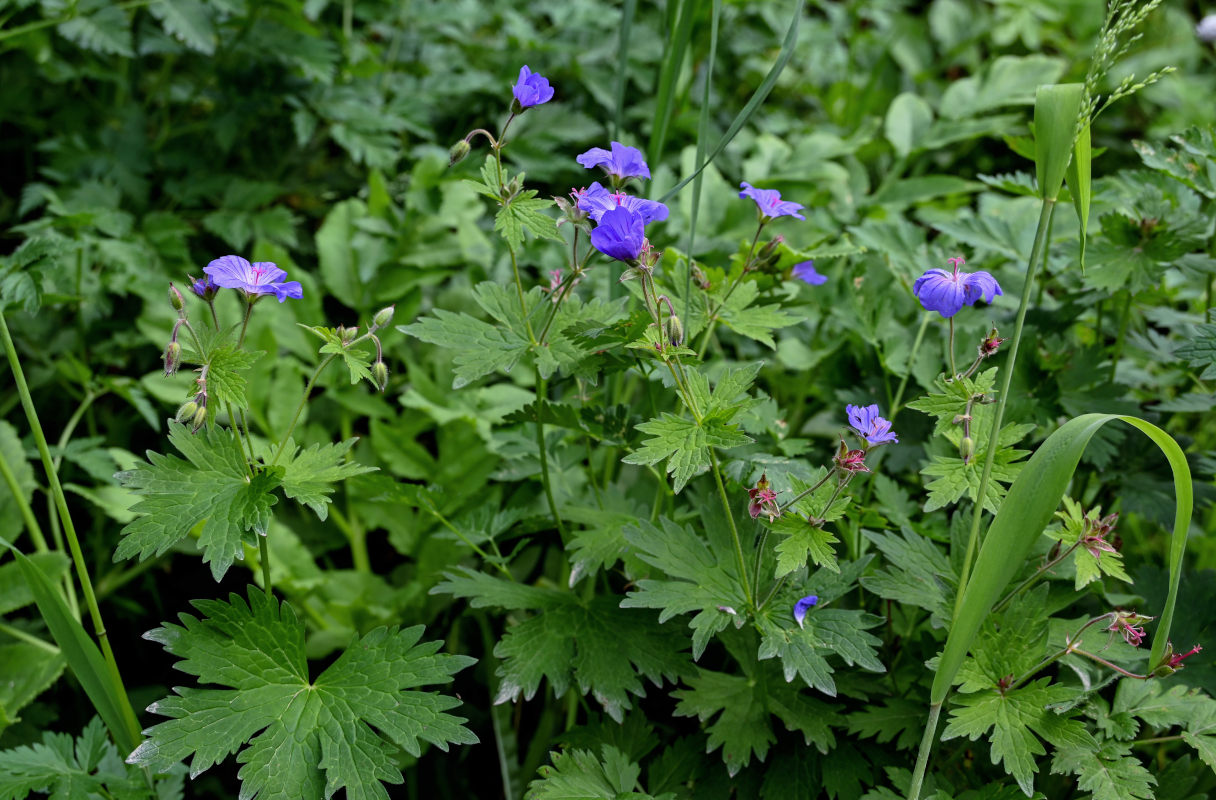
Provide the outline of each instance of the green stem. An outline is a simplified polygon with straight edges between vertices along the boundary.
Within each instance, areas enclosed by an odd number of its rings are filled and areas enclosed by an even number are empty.
[[[792,499],[780,507],[780,511],[784,512],[800,500],[815,491],[823,485],[835,474],[837,467],[833,466],[821,479],[812,486],[800,493]]]
[[[1026,314],[1037,268],[1045,243],[1047,229],[1055,207],[1055,200],[1044,199],[1029,261],[1007,362],[1003,370],[1002,385],[998,397],[985,457],[984,465],[976,497],[970,533],[961,571],[954,608],[953,618],[958,618],[978,542],[981,521],[995,457],[999,444],[1001,427],[1015,367]]]
[[[0,337],[17,385],[19,396],[46,473],[49,487],[55,498],[57,509],[90,615],[92,623],[115,689],[121,703],[120,712],[134,741],[140,740],[140,728],[125,688],[101,615],[88,569],[53,461],[4,314],[0,310]]]
[[[949,335],[948,340],[949,360],[951,376],[951,380],[954,380],[958,374],[955,361],[955,332],[954,317],[949,317]]]
[[[1109,381],[1113,383],[1116,378],[1118,364],[1123,352],[1126,333],[1129,324],[1131,301],[1132,297],[1130,291],[1124,291],[1124,301],[1121,308],[1119,326],[1114,351],[1112,355],[1109,376]]]
[[[925,726],[908,794],[908,800],[919,800],[921,790],[926,772],[929,756],[936,738],[936,729],[943,704],[931,704],[929,715]]]
[[[536,344],[537,340],[533,332],[526,305],[525,296],[522,286],[522,283],[515,252],[513,247],[508,246],[514,278],[516,288],[521,310],[521,315],[525,323],[532,344]]]
[[[53,644],[33,635],[2,622],[0,622],[0,632],[20,641],[30,644],[44,650],[53,655],[57,655],[61,652],[59,648]]]
[[[3,453],[0,451],[0,476],[4,481],[17,505],[26,527],[30,534],[37,552],[47,552],[49,548],[38,522],[17,481],[14,473]]]
[[[698,350],[698,357],[703,358],[718,320],[717,316],[735,290],[739,286],[749,270],[760,236],[766,222],[761,220],[753,239],[747,258],[739,275],[732,283],[721,301],[717,303],[709,315],[709,322]],[[691,270],[691,260],[688,268]]]
[[[547,385],[545,379],[541,377],[539,367],[535,367],[535,376],[537,391],[537,407],[536,436],[540,462],[542,484],[550,510],[563,543],[566,541],[566,531],[553,494],[551,485],[545,441],[543,417],[545,410]]]
[[[66,423],[57,443],[58,454],[54,460],[54,468],[57,475],[61,467],[67,446],[75,429],[98,395],[89,390]],[[55,510],[53,496],[47,494],[47,512],[50,523],[52,538],[56,549],[61,552],[67,552]],[[79,603],[74,584],[69,575],[64,575],[63,582],[67,602],[74,616],[79,617]]]
[[[1019,593],[1034,583],[1078,548],[1080,540],[1062,552],[1055,558],[1040,567],[1030,576],[1023,581],[995,605],[990,613],[998,613]]]
[[[336,507],[336,504],[331,504],[330,515],[338,526],[348,538],[354,568],[358,572],[367,574],[371,573],[370,558],[366,544],[366,532],[361,525],[350,519]]]
[[[914,363],[924,338],[931,316],[931,312],[925,312],[922,316],[922,320],[913,344],[909,358],[907,370],[900,382],[891,405],[889,420],[893,422],[900,408],[900,404],[910,377]]]
[[[303,394],[287,430],[283,436],[272,457],[269,466],[276,465],[297,424],[304,407],[320,375],[327,365],[337,358],[337,354],[330,354],[320,363],[309,380],[304,390]]]
[[[709,451],[712,469],[726,518],[730,526],[740,580],[746,601],[749,608],[756,608],[748,575],[740,537],[738,530],[714,450],[710,446]]]
[[[252,315],[254,304],[254,299],[248,299],[245,313],[237,344],[238,349],[242,346],[246,335],[248,325]]]
[[[258,537],[259,543],[259,557],[264,586],[265,592],[268,597],[273,597],[270,561],[268,546],[268,535],[261,535]]]

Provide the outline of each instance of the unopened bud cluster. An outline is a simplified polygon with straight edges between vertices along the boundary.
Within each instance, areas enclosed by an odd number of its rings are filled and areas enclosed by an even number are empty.
[[[207,380],[208,366],[204,365],[199,369],[200,375],[195,381],[197,388],[192,399],[180,406],[175,416],[176,421],[185,424],[190,424],[193,432],[197,432],[206,422],[208,410],[208,399]]]

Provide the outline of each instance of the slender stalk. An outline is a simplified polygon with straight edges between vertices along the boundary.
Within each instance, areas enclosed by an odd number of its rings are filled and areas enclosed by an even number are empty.
[[[750,247],[749,252],[739,276],[732,283],[721,301],[717,303],[709,315],[709,322],[698,350],[698,357],[703,358],[718,320],[718,314],[746,275],[751,265],[760,236],[767,222],[762,219],[759,224]],[[691,261],[688,267],[691,271]]]
[[[13,638],[44,650],[53,655],[57,655],[61,652],[57,646],[40,638],[19,629],[2,622],[0,622],[0,632]]]
[[[287,430],[281,439],[269,463],[271,467],[276,464],[292,434],[310,394],[323,370],[330,363],[337,358],[337,354],[330,354],[320,363],[309,380],[304,390],[303,394]]]
[[[524,321],[530,339],[533,344],[537,343],[531,324],[526,305],[525,296],[522,286],[522,283],[515,252],[513,247],[508,246],[513,272],[514,279],[521,311],[521,315]]]
[[[1109,381],[1113,383],[1116,378],[1118,363],[1122,356],[1125,338],[1130,318],[1131,295],[1130,291],[1125,290],[1120,316],[1119,327],[1112,357],[1109,375]]]
[[[247,330],[252,314],[254,306],[254,300],[251,298],[247,300],[246,309],[242,325],[237,344],[238,348],[242,346],[246,335]]]
[[[1062,552],[1055,558],[1040,567],[1030,576],[1012,590],[994,606],[991,613],[999,613],[1015,596],[1038,580],[1078,548],[1080,540]]]
[[[50,490],[55,498],[57,509],[90,615],[93,626],[112,680],[122,705],[119,710],[134,739],[138,740],[140,728],[128,696],[105,628],[88,569],[53,461],[45,435],[37,414],[22,367],[3,312],[0,310],[0,337],[17,385],[18,393],[45,470]]]
[[[922,315],[921,324],[916,335],[908,361],[908,368],[901,380],[891,404],[889,420],[893,422],[900,409],[900,404],[912,372],[913,367],[931,318],[931,312],[926,311]]]
[[[958,377],[958,373],[955,361],[955,330],[954,317],[949,317],[949,334],[948,338],[949,360],[951,375],[951,381]]]
[[[710,446],[709,451],[712,469],[725,515],[730,527],[737,563],[739,578],[747,604],[749,608],[756,608],[748,575],[740,537],[733,513],[725,488],[714,449]]]
[[[541,474],[542,484],[550,510],[562,541],[566,542],[566,531],[552,492],[544,434],[544,428],[543,417],[545,409],[547,386],[545,379],[540,375],[539,367],[536,367],[535,374],[537,393],[537,409],[536,436],[541,468]]]
[[[4,481],[17,505],[25,525],[30,534],[37,552],[48,552],[49,548],[39,524],[23,494],[13,471],[4,455],[0,451],[0,476]]]
[[[931,705],[913,774],[908,794],[909,800],[919,800],[920,794],[926,771],[929,756],[936,738],[936,730],[942,707],[941,703]]]
[[[273,597],[269,550],[268,549],[268,535],[261,535],[258,537],[259,543],[259,557],[265,592],[268,597]]]
[[[967,584],[979,537],[979,531],[996,452],[999,446],[1000,430],[1014,372],[1026,314],[1037,268],[1045,244],[1046,234],[1055,206],[1055,200],[1044,199],[1029,261],[1007,362],[1003,369],[1002,385],[998,397],[981,477],[975,503],[970,533],[961,571],[954,608],[953,618],[957,619]]]
[[[780,507],[780,511],[784,512],[800,500],[808,495],[812,493],[823,485],[836,473],[837,467],[833,466],[819,481],[809,488],[800,493],[792,499]]]

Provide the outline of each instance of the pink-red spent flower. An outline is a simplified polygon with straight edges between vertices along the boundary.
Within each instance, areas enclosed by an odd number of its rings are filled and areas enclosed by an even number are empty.
[[[770,483],[767,479],[766,474],[762,474],[762,476],[754,487],[748,489],[749,501],[749,514],[754,519],[758,518],[762,513],[769,517],[770,522],[774,521],[781,511],[776,498],[776,494],[772,489]]]

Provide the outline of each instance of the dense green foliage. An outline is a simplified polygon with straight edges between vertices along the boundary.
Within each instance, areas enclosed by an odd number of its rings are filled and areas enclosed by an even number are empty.
[[[0,0],[0,319],[9,369],[0,415],[0,800],[42,793],[72,798],[271,797],[741,798],[1186,800],[1216,796],[1216,544],[1216,323],[1212,322],[1216,196],[1216,61],[1187,4],[1117,4],[1112,28],[1100,2],[1016,0],[850,3],[569,0],[532,6],[488,0]],[[605,178],[574,158],[614,140],[642,148],[652,177],[626,189],[669,205],[671,215],[646,227],[656,261],[623,265],[588,246],[592,224],[565,210],[571,190]],[[304,296],[252,305],[227,288],[209,305],[188,290],[209,262],[230,253],[280,266]],[[945,318],[918,303],[915,279],[957,256],[998,280],[1004,294]],[[512,84],[524,63],[553,83],[555,99],[511,116]],[[876,404],[899,438],[880,446],[850,431],[845,406]],[[806,215],[761,222],[739,182],[778,189]],[[923,789],[913,771],[928,718],[933,744]],[[810,260],[827,281],[813,286],[792,270]]]

